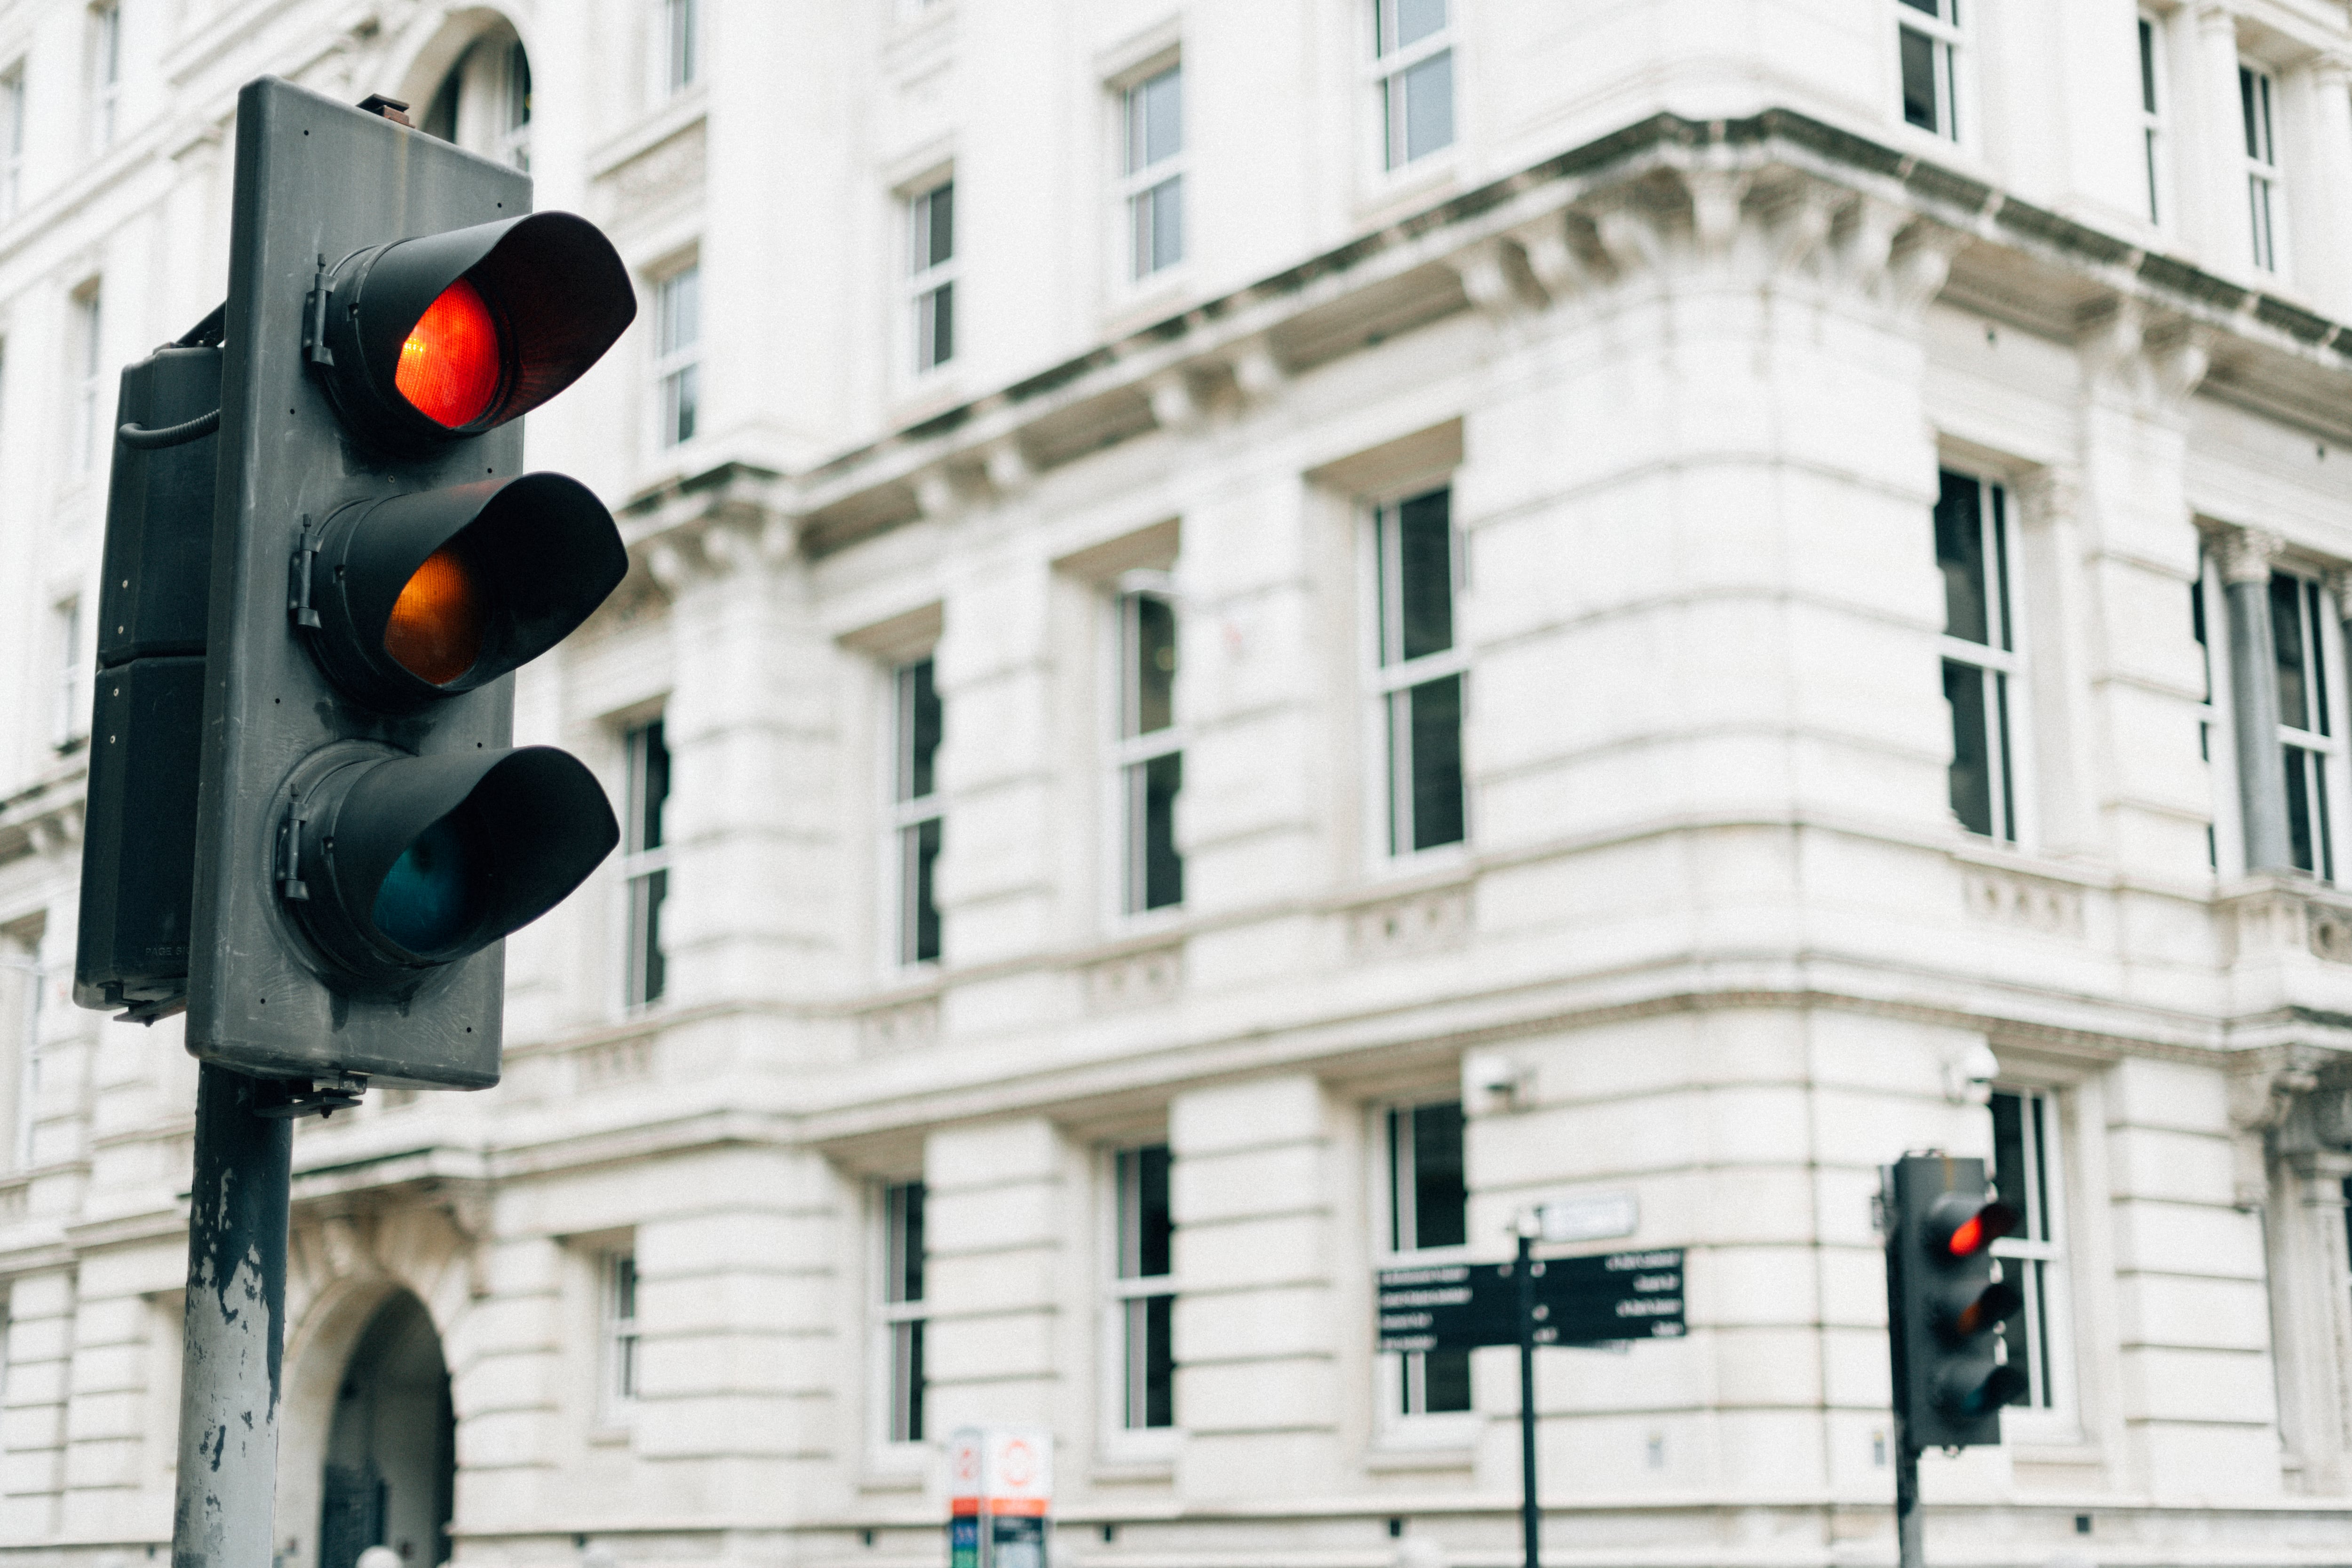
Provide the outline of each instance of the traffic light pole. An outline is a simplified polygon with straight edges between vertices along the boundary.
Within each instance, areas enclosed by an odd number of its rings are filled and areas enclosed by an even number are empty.
[[[1899,1568],[1924,1568],[1924,1545],[1918,1498],[1918,1469],[1919,1450],[1911,1444],[1896,1418],[1895,1445],[1896,1519]]]
[[[281,1095],[263,1081],[205,1062],[200,1069],[184,1321],[184,1363],[173,1541],[173,1568],[263,1568],[272,1560],[292,1130]]]
[[[1517,1267],[1518,1346],[1523,1499],[1521,1506],[1524,1568],[1538,1568],[1540,1523],[1538,1487],[1537,1446],[1537,1413],[1535,1398],[1535,1299],[1532,1236],[1523,1228],[1517,1240]]]

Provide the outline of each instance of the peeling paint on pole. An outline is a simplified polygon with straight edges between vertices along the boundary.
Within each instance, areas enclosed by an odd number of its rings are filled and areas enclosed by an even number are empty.
[[[291,1123],[254,1113],[257,1080],[206,1064],[199,1085],[184,1333],[184,1369],[173,1548],[174,1568],[268,1568],[274,1549],[274,1493],[283,1332]]]

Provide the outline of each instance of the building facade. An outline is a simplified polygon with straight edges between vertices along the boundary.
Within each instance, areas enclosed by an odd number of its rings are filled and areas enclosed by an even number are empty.
[[[2338,879],[2352,817],[2352,16],[2331,0],[5,0],[0,32],[0,1040],[8,1174],[0,1179],[0,1550],[26,1562],[130,1563],[168,1541],[194,1071],[173,1022],[131,1029],[69,1007],[79,823],[113,372],[203,317],[224,288],[236,87],[268,71],[352,102],[375,91],[606,228],[642,286],[630,336],[530,430],[532,462],[583,476],[621,518],[632,570],[594,622],[520,679],[518,730],[589,758],[625,821],[622,849],[579,895],[510,943],[506,1081],[479,1095],[387,1092],[299,1136],[278,1534],[283,1568],[343,1568],[378,1541],[412,1563],[940,1563],[939,1439],[968,1422],[1047,1426],[1057,1435],[1056,1559],[1086,1568],[1516,1561],[1517,1389],[1509,1352],[1375,1354],[1376,1268],[1504,1256],[1529,1204],[1630,1195],[1642,1246],[1688,1248],[1687,1338],[1541,1356],[1538,1393],[1549,1538],[1563,1560],[1683,1564],[1885,1561],[1893,1479],[1875,1167],[1913,1147],[1984,1155],[2027,1223],[2001,1249],[2029,1303],[2004,1342],[2029,1378],[2002,1447],[1925,1461],[1930,1548],[1945,1562],[2333,1563],[2352,1514],[2352,901]]]

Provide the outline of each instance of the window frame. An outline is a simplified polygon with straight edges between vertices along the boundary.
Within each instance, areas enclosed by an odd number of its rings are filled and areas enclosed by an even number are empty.
[[[2341,655],[2340,622],[2332,591],[2318,579],[2288,567],[2274,567],[2266,601],[2273,617],[2273,646],[2277,641],[2276,586],[2282,579],[2294,584],[2298,632],[2304,643],[2308,677],[2304,684],[2304,727],[2289,722],[2284,682],[2280,683],[2278,743],[2286,750],[2303,753],[2303,768],[2287,771],[2287,811],[2291,847],[2297,824],[2294,809],[2294,771],[2302,772],[2305,806],[2301,829],[2312,852],[2313,867],[2298,868],[2323,883],[2335,884],[2333,837],[2345,819],[2343,793],[2347,772]],[[2315,730],[2306,726],[2315,720],[2320,727]]]
[[[91,702],[84,683],[84,616],[82,597],[76,592],[57,600],[51,606],[50,618],[54,651],[60,655],[54,678],[58,683],[53,700],[51,745],[60,755],[72,751],[88,737]]]
[[[867,1291],[872,1322],[874,1448],[887,1457],[922,1451],[935,1439],[927,1430],[929,1377],[926,1360],[927,1326],[930,1319],[928,1272],[927,1183],[919,1176],[878,1179],[869,1184],[871,1256],[875,1288]],[[913,1228],[922,1243],[915,1295],[903,1295],[903,1249],[907,1243],[904,1194],[918,1193],[914,1207],[919,1216]],[[911,1365],[915,1377],[902,1386],[899,1375],[902,1365]],[[898,1353],[902,1338],[912,1349],[903,1363]]]
[[[2205,633],[2200,641],[2206,682],[2205,698],[2197,707],[2197,720],[2200,727],[2200,754],[2208,765],[2213,810],[2209,824],[2209,863],[2216,876],[2242,874],[2245,865],[2235,744],[2234,701],[2230,676],[2228,635],[2229,610],[2219,563],[2210,550],[2200,551],[2200,575],[2194,585],[2195,609]]]
[[[88,7],[89,32],[89,131],[92,153],[104,153],[116,144],[120,130],[121,75],[121,0],[98,0]]]
[[[905,189],[900,200],[904,265],[902,271],[904,331],[908,334],[900,361],[908,377],[919,385],[952,371],[961,356],[958,298],[961,262],[955,172],[950,168]],[[929,258],[939,193],[945,191],[950,247],[947,256],[934,262]],[[942,313],[948,323],[946,355],[937,354],[938,325]],[[933,301],[945,298],[943,312]]]
[[[1383,178],[1394,179],[1436,166],[1433,162],[1455,152],[1463,143],[1460,8],[1465,0],[1443,0],[1447,12],[1444,25],[1413,41],[1388,48],[1384,43],[1392,31],[1402,31],[1392,22],[1401,0],[1370,0],[1367,12],[1370,26],[1367,74],[1371,89],[1377,150],[1376,165]],[[1409,154],[1412,128],[1409,113],[1402,119],[1393,111],[1405,76],[1441,56],[1448,57],[1447,74],[1448,128],[1445,141],[1416,155]]]
[[[1370,712],[1365,751],[1370,798],[1379,809],[1365,813],[1368,848],[1374,866],[1419,869],[1468,853],[1475,834],[1468,760],[1468,739],[1473,713],[1472,653],[1461,633],[1463,601],[1469,586],[1467,538],[1454,504],[1458,472],[1449,471],[1381,491],[1363,503],[1363,523],[1360,529],[1363,598],[1361,668]],[[1447,493],[1452,634],[1446,650],[1384,663],[1385,651],[1392,638],[1401,643],[1401,623],[1392,612],[1387,587],[1401,575],[1391,567],[1390,522],[1405,506],[1443,490]],[[1411,735],[1411,695],[1416,688],[1451,678],[1458,681],[1458,727],[1455,747],[1461,776],[1462,835],[1456,840],[1412,849],[1412,752],[1395,744],[1400,725]]]
[[[667,453],[689,446],[699,437],[701,314],[698,253],[666,268],[651,279],[653,330],[649,335],[656,451]],[[693,317],[691,336],[676,342],[670,341],[678,292],[690,294],[689,307]],[[685,428],[679,429],[682,410]]]
[[[25,139],[28,108],[26,58],[21,55],[0,72],[0,225],[13,220],[22,209]]]
[[[2003,1079],[1992,1084],[1991,1094],[2018,1096],[2026,1106],[2040,1105],[2040,1147],[2029,1150],[2029,1163],[2042,1178],[2037,1191],[2022,1195],[2000,1190],[2003,1202],[2023,1197],[2021,1228],[2030,1229],[2040,1216],[2043,1236],[2010,1235],[1996,1240],[1989,1249],[2027,1301],[2015,1320],[2040,1354],[2029,1366],[2028,1401],[2046,1388],[2049,1402],[2011,1404],[2001,1411],[2011,1441],[2054,1442],[2079,1440],[2083,1428],[2081,1337],[2075,1316],[2071,1218],[2073,1184],[2068,1094],[2062,1085]],[[1988,1173],[2000,1188],[1996,1143],[1989,1143]],[[2030,1263],[2042,1265],[2039,1275],[2011,1266]],[[1988,1135],[1992,1134],[1992,1105],[1987,1103]]]
[[[1172,1341],[1175,1301],[1183,1294],[1175,1258],[1176,1223],[1172,1213],[1175,1158],[1164,1134],[1107,1145],[1099,1150],[1100,1190],[1106,1195],[1101,1228],[1105,1266],[1099,1271],[1103,1301],[1101,1423],[1104,1452],[1114,1459],[1148,1462],[1171,1458],[1183,1431],[1175,1385],[1179,1367]],[[1157,1148],[1167,1152],[1170,1208],[1168,1271],[1157,1274],[1126,1273],[1128,1186],[1123,1158]],[[1136,1307],[1160,1298],[1169,1301],[1170,1424],[1156,1427],[1128,1424],[1136,1373],[1131,1334]]]
[[[615,862],[622,882],[624,944],[622,1011],[632,1016],[658,1006],[667,994],[667,956],[660,934],[661,913],[669,899],[672,845],[665,815],[675,794],[674,758],[667,744],[666,710],[657,710],[627,724],[622,731],[624,820],[622,842]],[[660,745],[662,786],[660,801],[649,803],[646,797],[652,768],[650,746]],[[639,844],[649,804],[655,815],[658,843]]]
[[[943,849],[945,793],[940,785],[939,762],[945,742],[945,703],[938,689],[936,647],[906,653],[884,665],[887,713],[884,727],[885,831],[882,854],[887,894],[884,960],[887,969],[919,973],[933,970],[943,963],[945,924],[937,902],[935,880],[931,884],[930,912],[935,931],[934,952],[921,953],[922,828],[935,826],[932,865]],[[912,794],[916,730],[912,714],[919,668],[931,666],[931,690],[940,712],[939,731],[932,746],[930,789],[920,795]]]
[[[657,101],[666,102],[683,96],[701,85],[700,65],[703,50],[703,21],[700,0],[656,0],[655,18],[659,47],[650,52],[660,65],[656,82]]]
[[[641,1293],[642,1277],[637,1269],[634,1242],[627,1246],[609,1248],[596,1254],[599,1316],[598,1419],[609,1428],[628,1425],[641,1396],[639,1383],[642,1364]]]
[[[1941,671],[1958,665],[1980,671],[1988,731],[1987,761],[1990,831],[1979,833],[1952,808],[1955,824],[1972,840],[2014,850],[2035,843],[2029,646],[2024,633],[2016,569],[2018,548],[2008,485],[1998,477],[1939,461],[1937,510],[1942,506],[1942,484],[1947,476],[1977,484],[1980,558],[1989,563],[1984,597],[1988,621],[1988,641],[1982,644],[1944,630],[1937,636]],[[1957,737],[1958,717],[1946,695],[1949,731]]]
[[[2251,261],[2254,269],[2283,277],[2288,274],[2287,206],[2284,188],[2284,173],[2277,145],[2278,97],[2276,73],[2261,62],[2242,56],[2239,60],[2241,165],[2246,182]]]
[[[526,47],[519,37],[506,39],[499,64],[499,128],[495,142],[495,157],[528,174],[530,170],[532,77]]]
[[[99,428],[103,403],[104,323],[104,290],[102,279],[93,278],[72,292],[73,336],[79,343],[69,343],[69,351],[78,347],[79,366],[74,379],[78,406],[75,413],[73,475],[85,480],[97,467],[100,450]]]
[[[1108,601],[1108,641],[1114,676],[1107,695],[1108,740],[1105,751],[1109,809],[1106,815],[1112,828],[1111,862],[1118,868],[1110,890],[1113,916],[1123,923],[1150,923],[1180,917],[1185,908],[1184,858],[1173,822],[1170,825],[1179,892],[1171,902],[1148,906],[1149,824],[1147,800],[1150,764],[1172,757],[1177,759],[1176,796],[1181,800],[1186,734],[1181,716],[1181,658],[1183,609],[1171,575],[1163,571],[1138,570],[1122,574],[1113,584]],[[1132,729],[1140,703],[1139,661],[1141,602],[1148,600],[1165,605],[1172,619],[1179,665],[1171,674],[1171,723],[1158,729],[1141,733]]]
[[[2168,226],[2169,217],[2164,193],[2169,187],[2169,99],[2164,18],[2145,9],[2137,12],[2137,35],[2140,79],[2140,120],[2148,223],[2160,229]]]
[[[1373,1270],[1433,1267],[1474,1260],[1468,1224],[1469,1195],[1466,1177],[1468,1111],[1455,1084],[1414,1094],[1391,1097],[1367,1105],[1365,1144],[1371,1155],[1366,1162]],[[1465,1240],[1451,1246],[1403,1248],[1397,1241],[1403,1176],[1397,1157],[1394,1116],[1450,1103],[1462,1113],[1465,1173]],[[1472,1353],[1470,1408],[1459,1412],[1411,1409],[1417,1364],[1425,1360],[1425,1353],[1375,1353],[1373,1370],[1377,1439],[1384,1446],[1414,1448],[1473,1448],[1486,1419],[1478,1409],[1475,1354]]]
[[[1118,98],[1117,174],[1114,188],[1123,290],[1137,291],[1161,287],[1181,273],[1190,258],[1188,212],[1189,141],[1181,55],[1163,56],[1111,85]],[[1139,116],[1144,112],[1142,96],[1152,85],[1171,75],[1177,77],[1177,147],[1158,160],[1138,165]],[[1163,185],[1172,185],[1177,216],[1177,253],[1165,263],[1146,267],[1148,203]],[[1156,218],[1150,220],[1151,241],[1157,241]]]
[[[1966,24],[1959,10],[1960,0],[1930,0],[1931,10],[1911,0],[1890,0],[1889,7],[1896,32],[1895,55],[1895,121],[1908,130],[1958,147],[1969,147],[1975,114],[1962,115],[1971,65]],[[1935,92],[1936,125],[1926,127],[1910,119],[1906,94],[1903,34],[1921,36],[1929,45],[1931,83]]]

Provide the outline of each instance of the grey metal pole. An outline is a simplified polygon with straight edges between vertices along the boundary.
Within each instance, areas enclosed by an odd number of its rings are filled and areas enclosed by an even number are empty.
[[[1899,1568],[1924,1568],[1924,1543],[1918,1496],[1918,1450],[1910,1443],[1898,1417],[1896,1424],[1896,1504]]]
[[[255,1113],[270,1085],[209,1063],[200,1069],[184,1329],[184,1364],[173,1536],[173,1568],[269,1568],[274,1550],[274,1508],[292,1134],[290,1120]]]
[[[1538,1489],[1537,1448],[1537,1418],[1534,1369],[1535,1334],[1535,1301],[1532,1238],[1523,1230],[1517,1241],[1517,1266],[1523,1500],[1521,1504],[1524,1568],[1538,1568],[1540,1521]]]

